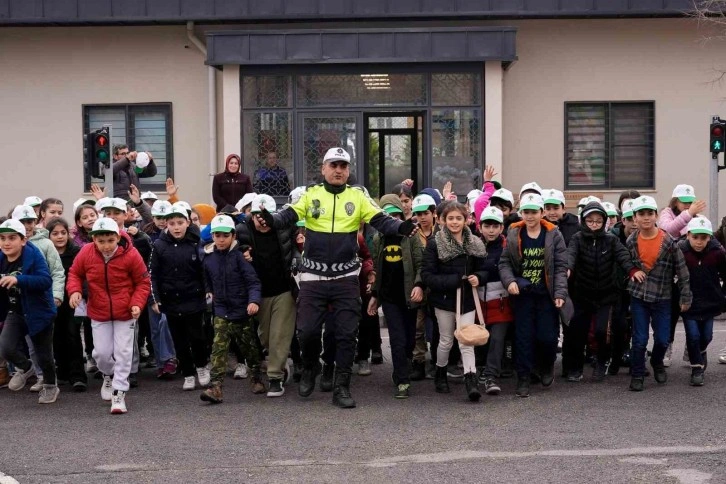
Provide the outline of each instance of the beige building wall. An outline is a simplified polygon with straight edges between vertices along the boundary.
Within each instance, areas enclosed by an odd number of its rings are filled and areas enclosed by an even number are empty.
[[[83,193],[82,152],[82,104],[172,102],[174,163],[175,178],[181,189],[180,196],[192,202],[209,200],[211,181],[208,175],[208,139],[207,70],[202,53],[188,42],[184,26],[150,27],[0,28],[0,138],[3,172],[0,193],[0,212],[4,212],[31,194],[42,197],[57,196],[69,205]]]
[[[726,84],[711,82],[718,76],[717,69],[726,70],[726,41],[701,42],[710,33],[691,19],[621,20],[561,20],[505,22],[518,27],[517,42],[518,61],[504,74],[504,141],[504,184],[517,191],[522,184],[536,179],[543,187],[563,188],[565,182],[564,103],[568,101],[655,101],[655,196],[661,206],[666,206],[675,184],[686,183],[694,186],[699,197],[708,200],[709,177],[708,126],[712,114],[726,115]],[[726,190],[722,190],[719,214],[726,215]],[[617,202],[618,190],[606,194],[606,200]],[[726,174],[721,174],[721,186],[726,188]]]

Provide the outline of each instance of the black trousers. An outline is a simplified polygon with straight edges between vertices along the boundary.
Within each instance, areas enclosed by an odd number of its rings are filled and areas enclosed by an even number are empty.
[[[205,334],[203,324],[203,312],[181,315],[177,315],[169,313],[166,314],[176,353],[177,358],[179,362],[179,366],[184,377],[193,376],[196,374],[196,368],[204,367],[208,361],[208,357]]]
[[[566,339],[563,345],[563,353],[567,354],[568,367],[564,370],[571,371],[582,371],[584,366],[584,354],[590,328],[594,321],[595,331],[595,340],[597,344],[597,360],[604,364],[613,354],[613,347],[617,348],[616,352],[621,354],[620,346],[624,338],[625,331],[624,318],[618,317],[620,310],[618,301],[611,304],[597,305],[590,302],[574,301],[575,312],[569,326],[565,330]]]
[[[27,327],[24,317],[17,313],[10,312],[7,316],[0,337],[0,357],[6,360],[23,371],[29,371],[32,367],[32,362],[23,351],[25,344],[25,337],[28,333]],[[33,343],[38,364],[43,374],[45,384],[56,384],[56,377],[53,350],[53,324],[49,324],[46,328],[29,338]]]
[[[76,318],[67,301],[64,301],[62,305],[58,308],[58,312],[55,320],[53,334],[53,345],[58,379],[68,381],[72,384],[78,382],[87,382],[87,377],[84,367],[84,360],[83,349],[80,331],[81,331],[82,318]]]
[[[367,295],[362,299],[361,316],[359,330],[357,352],[356,361],[370,359],[372,351],[381,352],[381,340],[379,320],[378,315],[371,316],[367,314],[367,309],[371,295]]]

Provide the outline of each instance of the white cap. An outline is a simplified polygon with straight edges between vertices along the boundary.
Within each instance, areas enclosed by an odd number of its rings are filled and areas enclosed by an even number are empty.
[[[306,191],[306,187],[304,186],[300,186],[295,188],[290,192],[289,196],[290,204],[296,204],[305,192]]]
[[[429,210],[431,206],[436,206],[435,200],[429,195],[425,194],[418,194],[414,199],[412,203],[412,212],[421,212]]]
[[[672,197],[677,198],[684,203],[690,203],[696,200],[695,191],[693,187],[689,185],[684,184],[680,184],[675,187],[672,194]]]
[[[492,206],[488,206],[482,213],[480,217],[480,222],[486,221],[488,220],[497,222],[503,224],[504,217],[502,212],[499,208]]]
[[[537,192],[540,196],[542,192],[542,188],[535,182],[530,182],[525,184],[521,187],[519,196],[522,197],[522,193],[528,190]]]
[[[140,197],[143,200],[158,200],[158,196],[154,193],[150,191],[146,191],[148,192],[143,192]]]
[[[96,205],[96,210],[100,211],[111,208],[124,212],[126,212],[128,207],[126,200],[119,198],[110,198],[106,197],[98,201]]]
[[[97,202],[95,200],[81,197],[73,203],[73,206],[74,212],[82,205],[84,205],[95,206]]]
[[[269,212],[273,212],[276,211],[276,203],[274,199],[269,195],[265,194],[259,194],[254,197],[251,206],[251,213],[257,213],[261,212],[263,208]]]
[[[606,212],[609,217],[612,216],[617,216],[618,212],[616,207],[613,203],[607,202],[602,202],[602,205]]]
[[[545,205],[546,204],[561,205],[565,205],[565,198],[563,192],[559,190],[555,189],[545,189],[542,193]]]
[[[138,152],[136,158],[135,163],[137,168],[143,169],[147,167],[150,163],[150,159],[149,155],[145,152]]]
[[[23,224],[18,220],[12,218],[7,220],[0,224],[0,233],[12,233],[12,232],[20,234],[24,239],[26,236],[26,230]]]
[[[526,193],[520,200],[520,211],[525,210],[539,210],[544,208],[544,201],[540,194],[533,193]]]
[[[30,197],[26,197],[22,205],[25,205],[33,207],[41,205],[43,201],[40,197],[34,196],[28,196]]]
[[[696,216],[688,223],[687,228],[687,233],[702,234],[713,235],[713,229],[712,224],[709,219],[702,216]]]
[[[178,201],[173,205],[178,205],[182,207],[186,210],[186,213],[187,217],[189,216],[192,211],[192,208],[188,202],[184,201]]]
[[[657,212],[658,208],[657,207],[657,203],[653,197],[647,196],[642,196],[633,200],[634,203],[632,208],[633,214],[641,210],[649,209]]]
[[[509,189],[501,188],[497,190],[492,194],[491,198],[498,198],[507,201],[511,204],[513,205],[514,203],[514,198],[512,193]]]
[[[239,212],[241,212],[243,208],[247,205],[251,204],[257,194],[253,192],[252,193],[248,193],[244,194],[242,198],[239,200],[235,206],[235,209]]]
[[[158,200],[152,205],[151,212],[152,216],[159,217],[165,217],[171,212],[172,208],[172,204],[167,201]]]
[[[323,160],[323,163],[326,163],[334,161],[343,161],[350,164],[350,156],[347,151],[342,148],[336,147],[338,148],[330,148],[326,153]]]
[[[589,198],[591,197],[587,196],[589,197],[584,197],[580,199],[578,203],[578,207],[583,207],[589,203]]]
[[[24,205],[19,205],[14,208],[12,213],[11,218],[19,221],[32,219],[34,220],[38,218],[32,206]]]
[[[227,233],[234,232],[235,226],[233,219],[227,215],[216,215],[211,222],[211,232],[223,232]]]
[[[112,219],[108,217],[103,217],[96,220],[89,234],[92,235],[103,233],[114,233],[119,234],[119,228],[116,222]]]
[[[171,207],[170,211],[166,216],[168,217],[174,215],[180,215],[187,219],[189,218],[189,213],[185,205],[185,202],[175,202]]]
[[[482,191],[477,189],[474,189],[469,192],[468,193],[466,197],[470,205],[472,205],[479,197],[483,192]]]

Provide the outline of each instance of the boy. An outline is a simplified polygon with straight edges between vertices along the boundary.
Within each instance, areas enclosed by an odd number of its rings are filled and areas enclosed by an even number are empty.
[[[580,230],[580,222],[577,216],[565,211],[565,199],[564,195],[561,191],[554,189],[544,190],[544,212],[546,220],[558,226],[559,229],[562,234],[566,244],[568,246],[573,235]]]
[[[246,261],[244,255],[237,248],[234,220],[226,215],[218,215],[213,218],[210,225],[214,243],[205,249],[206,256],[203,262],[207,297],[213,300],[215,334],[211,359],[212,363],[211,386],[200,395],[201,400],[213,403],[223,403],[222,386],[227,364],[227,357],[230,340],[234,339],[245,354],[247,362],[255,375],[259,373],[259,356],[256,344],[251,317],[257,313],[262,299],[260,282],[251,264]]]
[[[94,224],[90,233],[94,242],[82,248],[69,271],[68,286],[71,307],[76,308],[82,299],[82,290],[84,282],[88,285],[87,313],[91,319],[94,345],[93,356],[104,377],[101,393],[103,401],[111,401],[111,414],[122,414],[127,412],[125,397],[130,385],[128,381],[132,366],[136,324],[150,292],[149,274],[141,256],[127,233],[121,232],[116,222],[109,218],[100,218]]]
[[[637,227],[626,243],[636,267],[648,274],[644,281],[631,279],[628,285],[628,290],[631,296],[631,310],[633,321],[633,330],[631,356],[631,391],[644,391],[645,353],[649,337],[648,326],[653,326],[654,341],[650,363],[654,371],[654,379],[660,384],[667,383],[667,374],[663,361],[669,342],[671,307],[671,295],[673,280],[677,275],[680,291],[680,308],[683,313],[689,309],[692,298],[689,273],[682,253],[672,238],[664,231],[656,226],[657,216],[657,205],[653,197],[643,196],[627,202],[628,208],[632,209]]]
[[[513,211],[514,205],[514,200],[512,192],[504,188],[500,188],[493,193],[489,203],[490,206],[498,208],[503,213],[503,234],[506,238],[507,231],[510,225],[515,222],[521,220],[520,215]]]
[[[41,405],[54,403],[59,395],[59,390],[56,384],[55,367],[53,352],[53,321],[56,315],[56,306],[53,302],[52,281],[48,267],[40,251],[32,243],[28,244],[26,238],[26,228],[18,220],[10,219],[0,224],[0,320],[4,321],[3,330],[0,334],[0,359],[4,359],[16,366],[16,372],[8,384],[11,391],[19,391],[24,387],[29,377],[35,374],[32,363],[19,348],[27,334],[34,346],[39,367],[43,370],[44,379],[38,401]]]
[[[166,229],[166,217],[171,211],[172,205],[167,201],[157,200],[153,205],[151,211],[153,218],[153,222],[147,224],[143,227],[143,231],[147,233],[153,242],[157,240],[162,232]]]

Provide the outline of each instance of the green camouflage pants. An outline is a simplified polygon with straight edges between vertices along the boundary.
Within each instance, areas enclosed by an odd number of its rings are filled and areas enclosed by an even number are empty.
[[[230,341],[234,339],[245,358],[250,369],[253,374],[258,373],[260,368],[260,358],[259,351],[257,347],[253,327],[253,322],[250,318],[246,322],[233,321],[218,317],[214,317],[214,332],[215,332],[211,356],[212,369],[211,372],[211,379],[212,383],[222,384],[225,374],[227,366],[227,360]]]

